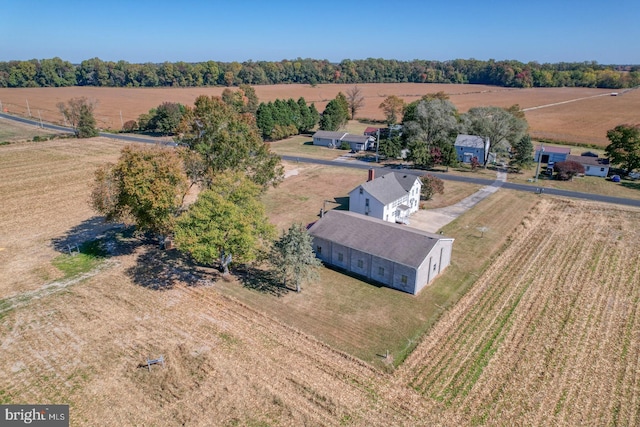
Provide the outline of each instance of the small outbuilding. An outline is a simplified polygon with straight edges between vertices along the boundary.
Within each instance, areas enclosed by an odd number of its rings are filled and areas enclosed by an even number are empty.
[[[415,295],[434,280],[451,262],[453,238],[427,232],[409,227],[346,211],[331,210],[309,228],[309,232],[313,239],[313,245],[317,257],[326,264],[352,273],[374,282]]]
[[[536,147],[534,158],[535,162],[545,163],[546,164],[566,161],[568,156],[570,155],[571,149],[569,148],[550,146],[541,146]]]

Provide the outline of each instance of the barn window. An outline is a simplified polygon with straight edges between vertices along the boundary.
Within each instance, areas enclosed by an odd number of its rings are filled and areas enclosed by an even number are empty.
[[[317,254],[321,254],[322,253],[321,250],[322,252],[322,247],[318,245],[316,248],[316,252]]]
[[[436,270],[437,265],[435,263],[433,266],[433,271],[437,271]]]
[[[338,261],[342,262],[343,260],[343,253],[338,253]]]
[[[364,263],[362,259],[359,259],[357,262],[358,269],[359,268],[361,269],[364,268]]]
[[[408,277],[406,275],[402,275],[401,278],[401,282],[404,286],[405,285],[408,283]]]
[[[378,267],[378,275],[383,276],[384,276],[384,267]]]

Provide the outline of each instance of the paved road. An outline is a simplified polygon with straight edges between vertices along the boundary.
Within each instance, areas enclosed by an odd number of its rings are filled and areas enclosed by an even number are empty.
[[[530,185],[505,182],[502,184],[502,188],[532,193],[537,194],[540,189],[546,194],[615,204],[630,206],[640,207],[640,200],[608,196],[564,190],[541,187]],[[316,159],[291,156],[281,156],[283,160],[295,162],[308,163],[364,169],[372,168],[376,170],[376,174],[391,171],[395,169],[366,162],[353,160],[349,161],[343,161]],[[490,186],[494,184],[494,180],[456,175],[440,172],[428,172],[444,180],[464,182],[486,186]],[[420,176],[426,174],[425,170],[406,169],[402,169],[403,172]]]
[[[100,131],[99,136],[103,137],[131,142],[135,142],[170,145],[176,145],[172,142],[168,142],[159,138],[140,136],[136,136],[125,134],[116,134],[101,132]],[[0,113],[0,118],[16,121],[22,123],[60,132],[69,133],[74,133],[73,129],[57,125],[42,122],[42,125],[39,121],[20,117],[2,113]]]
[[[544,193],[558,196],[596,201],[615,204],[640,207],[640,200],[623,198],[548,188],[543,188]],[[354,160],[342,161],[317,159],[291,156],[281,156],[283,160],[295,162],[308,163],[363,169],[372,168],[379,172],[385,172],[393,170],[389,167],[379,166],[373,163]],[[161,140],[157,138],[106,133],[98,134],[103,137],[133,142],[174,145],[174,143]],[[487,186],[491,185],[496,181],[474,177],[468,177],[437,172],[428,172],[444,180],[464,182]],[[504,182],[501,187],[518,191],[537,193],[540,187]],[[0,112],[0,118],[8,119],[35,126],[42,125],[39,121],[28,119],[7,114]],[[66,127],[45,123],[41,123],[44,128],[62,132],[73,133],[72,129]],[[425,174],[424,170],[406,169],[401,169],[406,173],[420,176]]]

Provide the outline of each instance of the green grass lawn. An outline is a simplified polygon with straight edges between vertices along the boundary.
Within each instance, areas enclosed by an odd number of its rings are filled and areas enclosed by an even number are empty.
[[[319,280],[315,283],[304,285],[301,293],[276,287],[244,285],[238,281],[218,281],[216,285],[222,293],[233,297],[337,348],[382,368],[389,368],[389,362],[382,357],[388,349],[395,364],[399,364],[417,343],[424,332],[429,330],[444,311],[455,304],[504,245],[508,236],[537,201],[527,194],[501,190],[479,204],[475,208],[444,228],[445,234],[455,238],[452,264],[434,283],[415,296],[373,284],[328,268],[322,268]],[[270,217],[280,218],[275,222],[284,229],[287,222],[306,222],[317,218],[317,205],[331,193],[339,200],[363,178],[349,169],[321,167],[317,166],[285,180],[282,187],[270,190],[264,198]],[[456,190],[456,198],[473,191],[475,186]],[[479,226],[487,227],[484,237],[480,238]],[[326,195],[320,189],[325,187],[331,188]]]

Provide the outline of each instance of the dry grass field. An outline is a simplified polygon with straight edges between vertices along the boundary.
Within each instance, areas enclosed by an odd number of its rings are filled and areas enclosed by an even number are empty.
[[[448,94],[460,112],[464,112],[475,106],[494,106],[507,107],[517,103],[524,109],[545,105],[562,103],[554,106],[526,111],[533,138],[546,138],[577,143],[607,145],[606,131],[621,123],[638,123],[637,113],[640,108],[640,90],[630,91],[616,97],[607,96],[591,97],[608,94],[610,90],[582,88],[550,88],[514,89],[480,85],[417,84],[408,83],[404,84],[360,84],[366,102],[357,116],[380,120],[384,118],[378,106],[386,96],[395,95],[410,103],[425,94],[442,91]],[[121,129],[121,120],[135,120],[140,115],[166,101],[192,105],[198,95],[220,95],[225,88],[219,87],[185,88],[118,88],[72,87],[68,88],[24,88],[16,89],[0,88],[0,100],[3,108],[14,114],[28,115],[27,101],[33,117],[41,116],[46,121],[61,122],[62,118],[56,107],[57,102],[65,102],[73,97],[84,96],[98,102],[95,114],[99,126],[104,128]],[[319,111],[323,110],[329,100],[333,99],[339,91],[346,92],[353,85],[285,85],[255,86],[256,92],[261,101],[270,101],[279,98],[297,98],[302,96],[309,102],[314,102]],[[580,99],[575,102],[563,103]]]
[[[390,425],[636,425],[640,423],[640,321],[639,210],[499,191],[444,228],[455,239],[453,263],[437,281],[417,297],[370,285],[325,269],[321,282],[278,296],[245,285],[240,276],[226,282],[210,269],[194,268],[172,251],[163,252],[125,235],[117,237],[121,250],[90,275],[67,280],[50,264],[67,242],[88,240],[105,230],[87,204],[92,171],[101,163],[115,160],[124,143],[98,138],[14,143],[0,147],[0,192],[3,202],[0,206],[0,403],[69,403],[72,426],[173,425],[211,426]],[[293,221],[314,221],[321,201],[344,197],[365,172],[287,163],[287,171],[299,170],[266,196],[269,214],[281,229]],[[408,339],[418,346],[399,367],[385,366],[380,354],[391,341],[392,358],[406,357]],[[146,368],[145,360],[163,355],[167,366]],[[463,186],[451,188],[452,201],[473,190]],[[489,229],[481,238],[479,225]],[[414,334],[427,331],[421,340]]]

